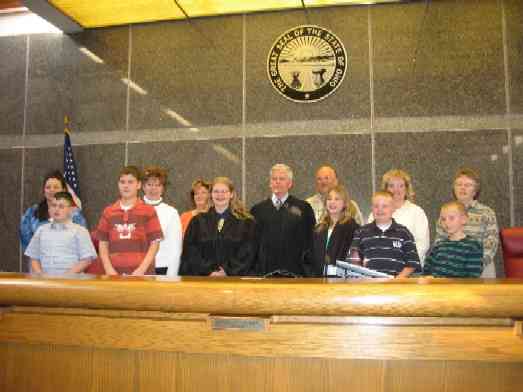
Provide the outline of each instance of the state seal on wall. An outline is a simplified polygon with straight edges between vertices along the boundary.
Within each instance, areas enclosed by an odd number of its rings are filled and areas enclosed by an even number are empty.
[[[269,78],[274,88],[287,99],[297,102],[313,102],[321,100],[333,93],[341,85],[347,70],[347,54],[343,44],[335,34],[328,30],[314,25],[301,25],[287,31],[277,38],[268,55],[267,68]]]

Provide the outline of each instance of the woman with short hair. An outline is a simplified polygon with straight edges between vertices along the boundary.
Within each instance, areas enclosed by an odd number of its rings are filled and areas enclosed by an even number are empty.
[[[164,202],[163,199],[164,190],[168,183],[168,174],[166,170],[157,166],[151,166],[144,169],[143,181],[144,203],[154,206],[160,222],[164,238],[160,243],[160,246],[155,258],[155,274],[160,275],[177,276],[178,274],[182,244],[182,231],[180,219],[178,212],[174,207]]]
[[[481,186],[480,177],[478,173],[472,169],[468,168],[462,168],[456,173],[453,183],[453,194],[454,198],[464,204],[468,216],[468,220],[464,228],[464,233],[474,239],[480,242],[483,246],[483,269],[482,278],[496,278],[496,268],[494,260],[497,251],[499,240],[499,230],[495,213],[493,209],[481,203],[477,200],[480,194]],[[436,242],[446,238],[446,234],[438,221],[436,229],[437,231]]]

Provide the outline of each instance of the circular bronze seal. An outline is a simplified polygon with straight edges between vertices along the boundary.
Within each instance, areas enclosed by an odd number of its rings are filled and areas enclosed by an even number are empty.
[[[282,34],[274,43],[269,53],[267,63],[268,76],[274,88],[286,98],[296,102],[313,102],[321,100],[333,93],[340,85],[345,77],[347,66],[347,56],[345,48],[337,36],[328,30],[314,25],[302,25],[291,29]]]

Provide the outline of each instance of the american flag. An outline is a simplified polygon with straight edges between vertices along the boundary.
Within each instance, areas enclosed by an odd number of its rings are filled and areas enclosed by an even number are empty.
[[[64,177],[68,186],[68,191],[72,195],[74,200],[77,207],[81,208],[80,191],[77,167],[75,161],[72,147],[70,137],[70,132],[68,128],[68,120],[66,116],[65,120],[64,141]]]

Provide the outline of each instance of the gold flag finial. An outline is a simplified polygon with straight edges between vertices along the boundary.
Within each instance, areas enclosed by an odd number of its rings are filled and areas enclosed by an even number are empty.
[[[64,132],[68,133],[69,131],[69,119],[67,115],[65,115],[64,118],[64,123],[65,129],[64,127]]]

